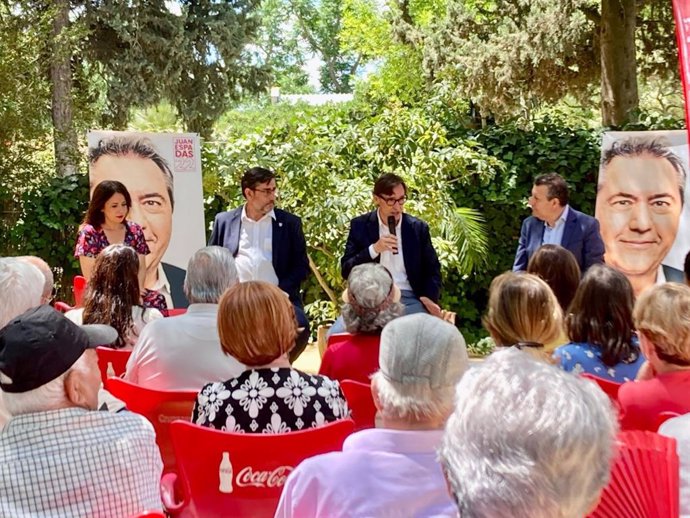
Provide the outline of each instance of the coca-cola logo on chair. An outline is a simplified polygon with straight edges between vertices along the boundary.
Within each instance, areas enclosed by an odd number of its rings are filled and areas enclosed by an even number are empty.
[[[250,466],[246,466],[239,471],[234,478],[234,471],[228,452],[223,452],[221,462],[219,466],[219,491],[228,494],[233,492],[233,478],[236,487],[278,488],[283,486],[289,474],[294,468],[293,466],[283,465],[271,470],[255,470]]]

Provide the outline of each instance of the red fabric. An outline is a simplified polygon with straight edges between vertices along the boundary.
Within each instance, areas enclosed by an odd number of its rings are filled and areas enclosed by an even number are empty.
[[[380,335],[356,334],[342,341],[337,342],[327,348],[323,356],[319,373],[334,380],[341,380],[348,379],[368,384],[370,383],[370,375],[379,370],[379,349]]]
[[[661,412],[675,412],[679,414],[685,414],[690,412],[690,371],[677,371],[657,375],[656,377],[650,380],[624,383],[619,389],[618,398],[622,410],[621,425],[623,429],[636,429],[656,431],[658,424],[658,417]]]

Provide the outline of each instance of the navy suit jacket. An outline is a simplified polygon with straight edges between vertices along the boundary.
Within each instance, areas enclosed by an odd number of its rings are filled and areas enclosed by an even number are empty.
[[[174,308],[187,308],[189,304],[183,289],[184,281],[186,274],[185,270],[168,263],[161,263],[165,274],[168,280],[170,287],[171,296]]]
[[[441,283],[440,264],[432,244],[428,225],[424,222],[407,214],[402,213],[401,234],[404,264],[409,282],[417,298],[425,296],[437,303],[440,293]],[[369,246],[379,241],[379,222],[376,210],[353,219],[350,224],[350,228],[344,255],[341,260],[341,270],[343,278],[347,279],[353,267],[368,262],[379,262],[380,254],[376,259],[372,259],[369,252]]]
[[[279,281],[279,288],[287,293],[293,303],[301,306],[300,289],[301,284],[308,275],[309,269],[305,238],[303,232],[300,218],[280,209],[274,209],[275,217],[272,221],[272,261],[274,269]],[[242,205],[234,210],[218,214],[215,219],[211,236],[208,244],[226,247],[236,258],[239,248]]]
[[[593,264],[604,262],[604,244],[600,234],[599,223],[595,218],[584,214],[569,207],[569,212],[565,224],[561,245],[573,253],[583,273]],[[513,266],[513,271],[522,271],[526,270],[530,258],[542,244],[544,229],[544,221],[531,216],[524,220],[522,225],[520,239]]]

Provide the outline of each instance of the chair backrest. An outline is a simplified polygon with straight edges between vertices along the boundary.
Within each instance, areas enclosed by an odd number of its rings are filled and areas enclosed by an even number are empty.
[[[132,351],[128,350],[115,349],[108,347],[98,347],[97,350],[99,368],[101,373],[101,379],[104,385],[109,377],[120,377],[126,372],[126,366]]]
[[[166,518],[164,513],[160,511],[145,511],[143,513],[131,516],[130,518]]]
[[[352,414],[352,417],[355,422],[356,430],[374,428],[375,424],[375,419],[377,410],[374,403],[370,385],[352,380],[344,380],[340,382],[341,388],[345,396]]]
[[[632,430],[619,433],[619,451],[612,467],[610,480],[603,492],[597,508],[587,518],[677,518],[679,514],[679,460],[676,451],[676,440],[648,431]]]
[[[197,391],[167,391],[155,390],[136,385],[119,378],[110,378],[106,380],[105,387],[111,394],[125,403],[128,410],[142,415],[148,419],[152,424],[156,433],[156,438],[164,465],[164,471],[169,471],[175,468],[175,458],[170,436],[170,424],[176,420],[190,420],[194,404],[197,397]]]
[[[162,311],[162,312],[165,317],[169,317],[181,315],[186,313],[187,312],[187,308],[170,308],[172,309],[167,309]]]
[[[66,303],[61,301],[56,301],[53,305],[54,309],[62,313],[66,313],[74,308]]]
[[[285,481],[290,472],[303,460],[318,454],[341,450],[344,440],[354,429],[353,420],[346,419],[324,425],[318,428],[282,434],[249,434],[224,432],[183,422],[174,422],[171,426],[172,441],[178,461],[178,476],[175,486],[177,494],[182,495],[182,506],[172,516],[195,517],[224,516],[273,516]]]
[[[75,307],[83,307],[83,298],[85,290],[87,283],[86,278],[80,275],[75,275],[73,279],[73,292],[75,300]]]
[[[617,406],[618,404],[618,391],[621,385],[621,384],[608,380],[603,379],[588,373],[582,373],[581,377],[595,381],[598,385],[609,397]]]

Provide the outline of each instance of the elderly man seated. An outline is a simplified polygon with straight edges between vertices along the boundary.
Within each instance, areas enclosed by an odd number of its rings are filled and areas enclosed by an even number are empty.
[[[380,349],[380,369],[372,378],[372,393],[381,418],[381,427],[357,432],[346,439],[342,452],[331,453],[307,459],[287,479],[275,517],[307,517],[440,516],[455,516],[455,510],[447,491],[441,468],[436,461],[436,450],[440,444],[444,424],[453,407],[454,388],[468,367],[468,359],[463,337],[454,326],[434,316],[421,313],[398,318],[389,323],[382,331]]]
[[[236,377],[244,371],[244,366],[230,355],[225,354],[221,348],[217,325],[218,303],[222,294],[229,288],[238,283],[237,269],[231,253],[225,247],[209,246],[198,250],[189,261],[184,286],[184,292],[190,304],[184,315],[153,321],[144,328],[127,364],[125,379],[149,388],[161,390],[198,390],[208,382],[214,382]]]
[[[583,518],[596,506],[601,492],[608,482],[617,428],[616,418],[607,397],[595,384],[559,370],[522,351],[512,348],[494,353],[483,364],[465,375],[457,388],[456,407],[447,424],[440,454],[450,489],[459,509],[459,516],[478,518]]]
[[[0,435],[0,516],[21,517],[87,516],[95,518],[126,517],[150,509],[161,509],[158,489],[162,464],[152,427],[143,417],[125,412],[117,414],[96,411],[100,378],[95,347],[115,341],[117,333],[109,326],[77,326],[46,304],[19,315],[0,331],[0,382],[8,411],[13,416]]]

